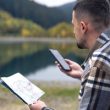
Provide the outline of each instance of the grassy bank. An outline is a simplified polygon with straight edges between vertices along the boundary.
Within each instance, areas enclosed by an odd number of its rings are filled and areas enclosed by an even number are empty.
[[[45,95],[44,96],[43,95],[41,99],[46,102],[46,104],[50,107],[55,108],[57,110],[76,110],[78,105],[78,101],[77,99],[79,91],[79,85],[75,85],[71,83],[64,83],[66,84],[59,82],[34,82],[35,84],[41,88],[41,89],[45,91]],[[28,106],[26,105],[14,95],[11,93],[6,89],[1,86],[0,87],[0,110],[16,110],[14,109],[19,110],[29,110]]]

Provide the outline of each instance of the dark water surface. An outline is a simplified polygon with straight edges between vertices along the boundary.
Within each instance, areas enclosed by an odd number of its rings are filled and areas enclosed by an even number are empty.
[[[19,72],[24,75],[28,77],[29,79],[40,80],[72,80],[74,79],[69,79],[58,70],[58,68],[56,68],[54,64],[54,60],[48,49],[51,48],[57,49],[64,57],[75,61],[81,64],[83,61],[83,59],[75,55],[73,51],[74,45],[70,44],[53,44],[35,43],[26,43],[22,44],[0,44],[0,76],[8,76],[13,74]]]

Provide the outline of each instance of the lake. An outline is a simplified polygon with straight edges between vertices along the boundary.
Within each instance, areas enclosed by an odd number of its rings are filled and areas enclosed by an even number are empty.
[[[26,77],[31,80],[40,81],[59,81],[62,82],[60,81],[70,82],[74,82],[78,83],[81,82],[77,79],[72,78],[66,75],[60,71],[58,67],[54,66],[48,66],[48,67],[38,70],[34,72],[27,76]]]
[[[58,43],[54,42],[50,43],[32,42],[25,42],[21,43],[19,42],[17,43],[13,42],[15,43],[9,42],[11,43],[1,43],[0,46],[0,67],[0,76],[8,76],[13,74],[19,72],[28,78],[32,80],[36,80],[51,81],[72,81],[77,82],[78,80],[73,79],[61,73],[57,67],[54,64],[55,59],[53,57],[50,53],[49,50],[49,48],[57,49],[62,55],[65,58],[67,58],[79,63],[80,65],[83,61],[83,60],[85,52],[81,51],[79,51],[76,47],[74,43],[72,44],[71,42],[70,44],[65,42],[63,43]],[[79,53],[79,57],[78,55]]]

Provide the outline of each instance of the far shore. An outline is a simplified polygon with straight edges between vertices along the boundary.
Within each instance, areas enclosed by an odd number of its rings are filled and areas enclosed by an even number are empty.
[[[67,88],[80,87],[80,82],[68,81],[37,81],[33,80],[32,82],[37,85],[42,87],[42,86],[55,87],[60,87]]]
[[[76,42],[75,41],[74,38],[70,38],[72,37],[68,38],[69,37],[66,38],[57,37],[57,38],[43,37],[26,37],[28,38],[24,37],[16,37],[11,36],[7,37],[0,37],[0,43],[8,43],[6,44],[11,43],[20,43],[31,42],[29,43],[33,42],[32,43],[36,42],[43,43],[67,43],[71,44],[72,42],[72,44]]]

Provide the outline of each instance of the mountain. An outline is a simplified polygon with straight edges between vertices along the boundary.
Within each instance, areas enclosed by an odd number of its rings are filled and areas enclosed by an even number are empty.
[[[71,2],[71,3],[66,4],[59,7],[57,8],[60,10],[64,12],[66,16],[67,21],[70,22],[72,17],[72,11],[75,4],[75,2]]]
[[[14,17],[26,19],[33,20],[31,21],[35,22],[45,28],[48,28],[57,24],[60,22],[67,21],[65,12],[63,12],[63,10],[53,7],[55,8],[49,8],[45,6],[39,4],[31,0],[0,0],[0,10],[4,10],[11,14]]]

